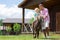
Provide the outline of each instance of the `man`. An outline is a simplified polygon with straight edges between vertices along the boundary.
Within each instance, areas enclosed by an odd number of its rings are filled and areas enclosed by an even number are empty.
[[[49,9],[45,8],[43,4],[39,4],[40,12],[40,16],[43,17],[44,23],[43,21],[42,28],[44,35],[46,38],[49,37],[49,26],[50,20],[48,12],[48,10]]]

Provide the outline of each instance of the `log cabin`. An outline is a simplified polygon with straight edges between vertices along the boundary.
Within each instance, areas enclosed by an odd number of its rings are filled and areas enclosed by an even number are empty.
[[[4,29],[4,28],[9,27],[13,28],[12,29],[12,32],[14,32],[13,29],[14,24],[17,23],[19,24],[22,25],[22,19],[20,18],[7,18],[2,21],[3,25],[3,31]],[[24,31],[27,32],[28,30],[28,32],[32,31],[28,29],[30,29],[29,25],[30,23],[30,19],[25,18],[27,19],[24,20],[25,22],[24,26],[25,24]],[[23,26],[21,26],[21,27],[22,27]],[[27,28],[27,26],[28,26],[28,27]],[[25,30],[25,28],[26,28],[26,29]],[[7,29],[5,29],[5,30],[6,30]],[[22,29],[21,28],[21,30],[22,30]]]
[[[44,5],[44,6],[49,9],[50,21],[50,30],[55,32],[58,33],[60,32],[60,0],[23,0],[23,2],[19,4],[18,5],[19,8],[23,8],[23,13],[22,14],[23,16],[22,20],[23,18],[22,24],[22,28],[25,26],[23,25],[25,21],[24,22],[25,18],[23,17],[25,16],[24,12],[25,14],[25,9],[30,9],[34,10],[34,8],[38,7],[38,6],[42,1]],[[23,30],[24,32],[24,29]]]

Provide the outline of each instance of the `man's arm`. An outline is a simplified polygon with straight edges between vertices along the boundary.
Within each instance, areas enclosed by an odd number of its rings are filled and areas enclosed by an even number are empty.
[[[46,17],[48,14],[48,8],[47,10],[46,8],[45,13],[44,15],[40,14],[41,17],[46,18]]]

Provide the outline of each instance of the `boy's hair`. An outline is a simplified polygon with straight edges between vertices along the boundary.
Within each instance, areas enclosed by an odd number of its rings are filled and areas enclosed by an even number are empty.
[[[39,10],[39,8],[35,8],[34,10],[37,11],[35,10]]]
[[[38,13],[39,13],[39,8],[35,8],[34,11]]]

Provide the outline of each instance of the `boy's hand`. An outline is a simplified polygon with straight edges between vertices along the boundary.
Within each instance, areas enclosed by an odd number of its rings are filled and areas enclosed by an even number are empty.
[[[38,19],[40,19],[40,16],[38,16]]]

